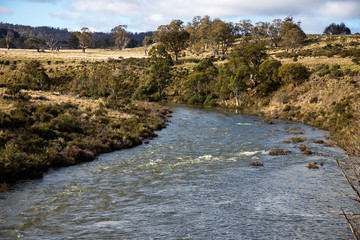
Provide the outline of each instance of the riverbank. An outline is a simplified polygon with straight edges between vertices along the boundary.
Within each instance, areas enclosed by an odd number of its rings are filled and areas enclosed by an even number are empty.
[[[155,131],[165,128],[169,109],[153,103],[123,101],[109,101],[105,99],[95,99],[82,96],[60,94],[55,92],[35,91],[21,91],[15,94],[9,94],[3,88],[2,93],[0,123],[1,127],[0,142],[3,146],[0,159],[0,176],[1,190],[6,190],[8,186],[23,178],[38,178],[51,167],[63,167],[94,160],[99,154],[132,147],[142,144],[143,140],[150,139],[157,136]]]

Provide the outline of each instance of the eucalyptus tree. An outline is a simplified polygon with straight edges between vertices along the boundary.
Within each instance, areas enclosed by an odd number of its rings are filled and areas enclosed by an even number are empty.
[[[269,35],[269,31],[270,23],[266,22],[258,21],[260,22],[255,23],[255,25],[251,30],[251,32],[253,36],[257,42],[267,39]]]
[[[249,79],[252,84],[252,86],[256,86],[259,82],[258,83],[259,68],[262,62],[265,61],[268,57],[266,50],[265,44],[262,42],[258,42],[256,43],[247,43],[241,44],[234,48],[233,52],[232,53],[232,58],[238,58],[247,66],[248,66]]]
[[[12,30],[8,30],[6,35],[5,38],[6,46],[9,51],[10,47],[10,46],[15,34],[14,33]]]
[[[199,16],[195,16],[192,21],[193,22],[189,22],[186,26],[186,29],[189,33],[190,34],[189,39],[189,47],[191,52],[196,54],[198,55],[204,52],[204,41],[201,35],[201,17]]]
[[[228,49],[233,43],[235,39],[236,33],[234,25],[230,22],[225,22],[219,19],[215,19],[213,20],[212,29],[212,40],[213,40],[217,50],[221,49],[222,54],[226,54],[228,50]]]
[[[111,30],[111,33],[113,37],[115,44],[119,50],[120,50],[124,49],[129,42],[131,40],[127,37],[127,33],[126,31],[127,25],[119,25],[115,27]]]
[[[244,19],[237,23],[236,24],[237,29],[242,37],[242,38],[245,42],[249,42],[249,41],[252,37],[252,32],[253,24],[252,24],[250,19]]]
[[[235,100],[235,104],[237,107],[242,105],[242,100],[244,95],[248,90],[250,83],[250,75],[251,75],[249,66],[245,64],[244,60],[240,57],[236,57],[231,59],[226,63],[219,69],[219,73],[218,80],[220,88],[220,96],[225,94],[228,96],[221,96],[222,98],[226,98],[232,95]]]
[[[153,41],[152,37],[148,36],[145,36],[144,40],[143,40],[142,44],[144,48],[145,57],[147,55],[147,51],[148,45],[152,43]]]
[[[158,44],[150,49],[149,54],[148,63],[149,61],[149,68],[147,71],[148,79],[144,85],[140,85],[136,90],[134,96],[136,99],[143,100],[153,100],[157,101],[163,99],[163,92],[170,82],[172,76],[171,73],[171,67],[173,66],[173,62],[171,56],[167,52],[163,44]]]
[[[177,61],[180,53],[182,51],[188,46],[188,40],[190,36],[189,32],[185,30],[185,28],[183,24],[183,21],[179,20],[173,20],[170,24],[166,25],[162,25],[158,27],[157,31],[154,33],[157,38],[159,42],[163,43],[166,49],[174,54],[175,58],[175,61]]]
[[[52,52],[56,46],[58,42],[54,37],[50,37],[46,39],[46,44],[50,49]]]
[[[282,24],[282,20],[280,19],[274,19],[271,24],[270,24],[268,33],[270,40],[271,44],[276,48],[278,47],[280,43],[282,38],[280,32]]]
[[[79,46],[83,49],[81,50],[85,53],[86,48],[88,48],[92,46],[93,42],[93,35],[89,29],[90,28],[84,27],[81,30],[81,32],[77,32],[77,36],[79,40]]]
[[[351,34],[351,32],[350,28],[346,27],[347,26],[343,23],[339,24],[333,23],[329,25],[324,29],[323,34],[330,35],[338,35]]]
[[[23,43],[29,47],[35,48],[38,51],[36,52],[40,52],[41,42],[40,40],[33,38],[29,38]]]

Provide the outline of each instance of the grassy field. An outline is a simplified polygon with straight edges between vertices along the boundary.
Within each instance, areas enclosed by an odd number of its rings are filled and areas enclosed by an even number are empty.
[[[80,50],[68,50],[66,49],[58,51],[54,51],[46,50],[43,52],[38,52],[33,49],[12,49],[8,50],[0,47],[0,59],[13,59],[22,60],[35,59],[43,61],[48,60],[57,61],[55,60],[72,61],[99,61],[111,59],[128,58],[140,58],[145,57],[144,50],[141,46],[138,48],[127,49],[121,50],[91,49],[86,49],[86,52],[84,53]]]

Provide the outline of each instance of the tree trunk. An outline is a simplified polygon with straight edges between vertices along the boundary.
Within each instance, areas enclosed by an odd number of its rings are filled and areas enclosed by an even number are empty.
[[[175,61],[179,60],[178,59],[178,53],[174,53],[175,57]]]
[[[85,53],[85,48],[82,48],[82,52]]]
[[[235,95],[236,107],[240,106],[239,105],[238,93],[237,95],[237,93],[233,94]]]

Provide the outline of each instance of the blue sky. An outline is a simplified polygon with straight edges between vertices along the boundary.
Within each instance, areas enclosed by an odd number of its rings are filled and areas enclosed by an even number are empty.
[[[354,32],[360,32],[360,0],[259,0],[159,0],[36,0],[0,0],[0,22],[36,26],[46,26],[66,28],[72,31],[78,30],[85,26],[94,31],[110,32],[113,27],[122,24],[128,25],[128,30],[135,32],[156,30],[157,26],[168,23],[174,19],[180,19],[187,23],[195,16],[201,16],[208,15],[213,18],[220,18],[227,21],[237,22],[242,19],[251,19],[254,23],[258,21],[271,21],[276,18],[282,19],[287,16],[293,16],[296,21],[302,21],[302,27],[306,33],[322,33],[323,29],[332,22],[339,23],[343,22]]]

